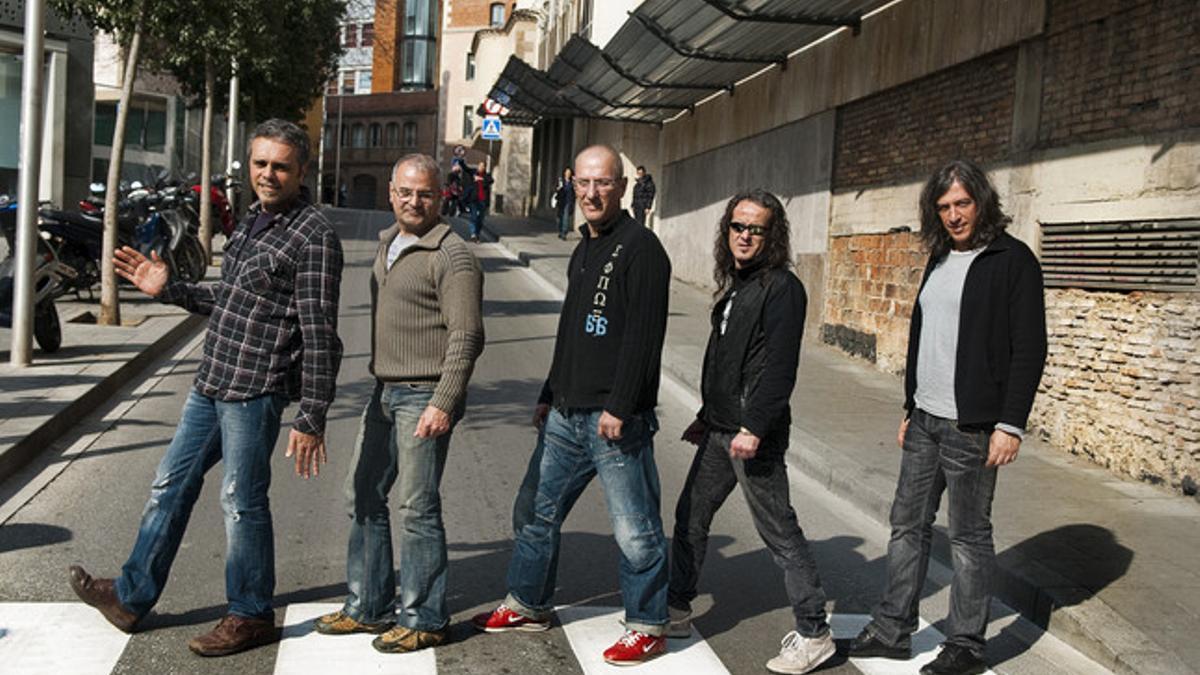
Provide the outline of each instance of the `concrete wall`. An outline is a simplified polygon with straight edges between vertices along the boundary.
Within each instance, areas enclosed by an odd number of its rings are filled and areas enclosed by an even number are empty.
[[[792,251],[799,261],[797,270],[809,293],[808,335],[813,335],[819,323],[823,292],[823,266],[819,261],[828,244],[829,196],[834,130],[834,114],[826,113],[693,157],[668,164],[663,169],[658,186],[661,205],[658,233],[671,257],[675,275],[687,282],[712,288],[713,245],[716,229],[729,199],[738,191],[754,187],[764,187],[779,196],[786,209],[790,223]]]

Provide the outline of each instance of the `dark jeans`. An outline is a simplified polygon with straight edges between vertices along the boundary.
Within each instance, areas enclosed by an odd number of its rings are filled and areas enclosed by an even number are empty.
[[[936,417],[917,409],[913,412],[905,437],[901,469],[890,518],[892,528],[887,557],[888,582],[881,601],[874,611],[870,630],[883,640],[894,645],[918,629],[918,605],[927,569],[934,522],[943,490],[949,493],[949,531],[953,568],[949,615],[945,627],[946,643],[960,645],[982,657],[990,602],[989,585],[994,559],[990,514],[997,473],[995,468],[985,467],[991,431],[961,432],[953,420]]]
[[[766,448],[759,448],[764,454],[750,460],[734,460],[727,453],[734,433],[709,431],[696,453],[676,508],[668,604],[679,609],[690,609],[690,602],[697,596],[697,585],[706,550],[711,521],[735,486],[740,484],[758,533],[771,552],[775,562],[784,572],[785,588],[792,607],[798,632],[805,637],[820,637],[829,631],[825,609],[825,597],[815,562],[789,499],[789,486],[784,459],[780,452],[768,453]]]
[[[634,218],[637,223],[642,226],[646,226],[646,217],[648,208],[634,205],[632,209]]]

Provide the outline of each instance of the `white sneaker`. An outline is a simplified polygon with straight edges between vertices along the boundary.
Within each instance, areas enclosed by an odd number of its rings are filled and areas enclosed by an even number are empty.
[[[813,638],[804,637],[795,631],[791,631],[782,639],[780,654],[767,662],[766,667],[770,672],[794,675],[808,673],[834,655],[835,647],[831,632],[827,632],[824,636]]]
[[[669,613],[669,622],[666,634],[667,638],[688,638],[691,634],[691,610],[680,610],[673,607],[668,607]]]

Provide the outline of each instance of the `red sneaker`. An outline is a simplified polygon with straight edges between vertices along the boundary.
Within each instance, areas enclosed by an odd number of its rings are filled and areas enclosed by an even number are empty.
[[[604,652],[603,657],[607,663],[620,666],[636,665],[666,653],[667,649],[667,642],[665,636],[653,636],[633,630],[627,630],[623,636],[611,647]]]
[[[480,631],[492,633],[514,631],[535,632],[548,630],[550,621],[537,621],[523,616],[515,612],[502,603],[495,611],[477,614],[472,619],[472,624]]]

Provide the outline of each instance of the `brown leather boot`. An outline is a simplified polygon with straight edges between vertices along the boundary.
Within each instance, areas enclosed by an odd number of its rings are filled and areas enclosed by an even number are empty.
[[[94,578],[80,566],[73,565],[68,568],[70,586],[79,598],[87,604],[95,608],[113,625],[123,632],[132,633],[139,617],[120,603],[116,593],[113,579],[102,579]]]
[[[208,657],[228,655],[276,642],[280,639],[280,631],[272,620],[248,618],[228,613],[210,632],[192,639],[188,645],[190,650],[199,655]]]

